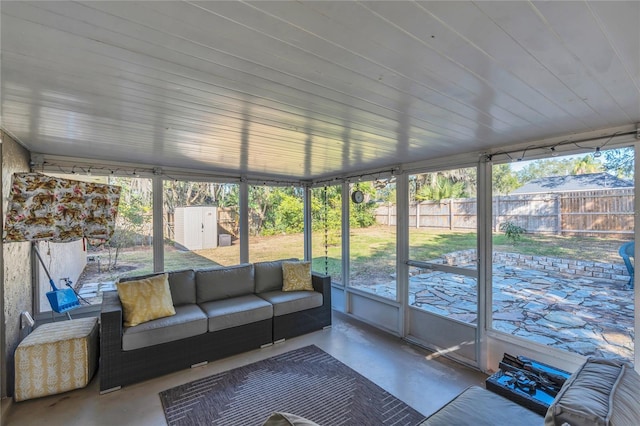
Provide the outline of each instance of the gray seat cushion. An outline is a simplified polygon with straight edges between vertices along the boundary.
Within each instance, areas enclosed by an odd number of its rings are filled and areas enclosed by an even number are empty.
[[[313,291],[297,291],[285,292],[277,290],[259,294],[259,296],[273,305],[273,312],[274,316],[279,316],[301,311],[322,306],[323,302],[323,296],[321,293]]]
[[[281,290],[283,285],[283,280],[282,261],[294,261],[298,259],[293,258],[283,260],[259,262],[254,263],[255,279],[255,293],[262,293],[277,290]]]
[[[530,425],[541,426],[543,422],[543,417],[509,400],[478,386],[471,386],[427,419],[420,425],[439,426],[484,426],[511,425],[526,426]]]
[[[211,332],[244,325],[272,318],[273,314],[273,308],[271,304],[264,300],[254,295],[247,295],[233,298],[207,302],[200,305],[202,309],[206,314],[208,318],[208,330]]]
[[[200,304],[211,301],[220,300],[254,293],[254,269],[253,264],[244,264],[235,266],[196,271],[196,279],[197,303]]]
[[[600,425],[615,426],[640,424],[640,376],[627,361],[620,359],[591,358],[567,380],[549,408],[545,418],[545,426],[568,424],[573,426]]]
[[[207,317],[200,307],[194,304],[175,306],[176,315],[162,318],[146,322],[133,327],[128,327],[123,330],[123,336],[122,340],[123,350],[132,350],[195,336],[207,332]]]

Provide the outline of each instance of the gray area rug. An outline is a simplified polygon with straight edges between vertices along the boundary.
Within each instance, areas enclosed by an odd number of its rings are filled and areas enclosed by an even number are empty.
[[[240,425],[244,426],[261,425],[275,411],[290,412],[307,418],[322,426],[355,425],[369,426],[378,425],[416,425],[425,419],[423,415],[317,347],[312,345],[166,390],[159,394],[164,408],[166,418],[169,425]]]

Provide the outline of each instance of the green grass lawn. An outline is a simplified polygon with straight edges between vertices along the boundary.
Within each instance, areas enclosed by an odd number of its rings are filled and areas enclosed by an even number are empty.
[[[622,263],[617,248],[626,241],[618,239],[585,237],[571,237],[552,235],[525,235],[515,244],[511,242],[501,233],[493,236],[493,251],[517,253],[538,256],[567,258],[579,260],[612,263]],[[377,271],[386,277],[395,271],[395,246],[396,236],[394,227],[376,226],[374,227],[351,230],[351,275],[355,277]],[[476,233],[426,229],[412,229],[409,234],[410,256],[412,260],[429,260],[437,258],[444,254],[476,247]],[[323,234],[313,238],[314,270],[324,271],[324,259]],[[329,265],[329,273],[333,276],[338,274],[340,269],[340,244],[328,247]]]
[[[615,263],[621,262],[617,250],[624,241],[619,239],[584,237],[570,237],[551,235],[524,235],[517,244],[510,243],[502,233],[493,236],[494,251],[500,251],[542,256],[559,257],[579,260]],[[354,281],[365,281],[390,279],[390,274],[395,272],[396,235],[394,227],[374,226],[368,228],[352,229],[350,245],[351,276]],[[410,229],[410,257],[414,260],[428,260],[437,258],[446,253],[476,248],[476,234],[456,231],[425,229]],[[201,268],[222,265],[226,266],[239,263],[239,243],[236,239],[231,246],[190,252],[177,250],[171,245],[166,245],[164,254],[165,270],[177,270],[187,268]],[[250,262],[303,257],[303,234],[261,237],[251,237],[250,242]],[[327,258],[325,262],[324,232],[314,232],[312,237],[313,269],[325,273],[325,268],[335,281],[341,282],[341,245],[339,231],[330,231],[328,237],[330,244],[326,248]],[[120,252],[118,263],[122,269],[100,274],[100,279],[112,279],[121,275],[138,275],[152,272],[152,247]],[[103,253],[103,264],[107,263]]]

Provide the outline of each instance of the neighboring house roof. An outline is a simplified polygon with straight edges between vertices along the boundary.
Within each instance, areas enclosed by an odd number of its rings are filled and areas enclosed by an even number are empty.
[[[516,190],[512,191],[511,194],[546,193],[553,192],[558,192],[615,188],[626,188],[633,187],[633,182],[618,178],[606,173],[593,173],[589,174],[560,176],[556,176],[534,179]]]

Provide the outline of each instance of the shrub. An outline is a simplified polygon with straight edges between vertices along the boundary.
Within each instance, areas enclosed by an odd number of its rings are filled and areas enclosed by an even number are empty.
[[[514,244],[518,243],[517,242],[526,231],[525,229],[513,223],[513,222],[508,221],[500,224],[499,229],[504,232],[506,237],[510,241]]]

